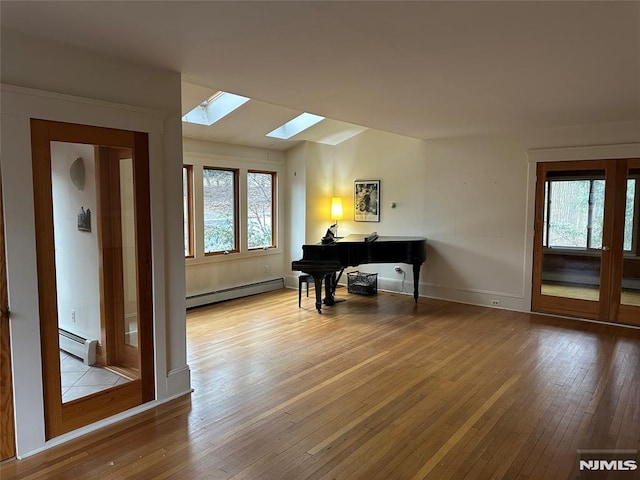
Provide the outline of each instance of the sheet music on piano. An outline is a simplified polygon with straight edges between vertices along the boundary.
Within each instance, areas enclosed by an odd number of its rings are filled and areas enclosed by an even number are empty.
[[[367,242],[371,242],[375,241],[378,237],[378,236],[377,232],[372,232],[371,234],[364,238],[364,241]]]

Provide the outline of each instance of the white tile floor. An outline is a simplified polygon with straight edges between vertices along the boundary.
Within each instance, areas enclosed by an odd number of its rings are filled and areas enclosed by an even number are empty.
[[[60,350],[62,394],[62,401],[65,402],[69,401],[128,382],[128,379],[103,368],[87,366],[79,359]]]

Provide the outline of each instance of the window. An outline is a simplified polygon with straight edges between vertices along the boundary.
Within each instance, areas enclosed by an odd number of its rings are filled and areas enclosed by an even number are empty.
[[[275,219],[275,180],[276,176],[275,172],[247,171],[247,226],[248,248],[251,249],[275,247],[275,242],[273,226]]]
[[[322,121],[325,117],[305,112],[270,132],[265,135],[269,137],[283,139],[289,139],[301,132]]]
[[[197,262],[206,257],[231,254],[236,256],[257,255],[257,251],[277,248],[278,209],[277,194],[278,190],[277,171],[255,169],[249,168],[229,162],[221,166],[202,166],[195,164],[183,164],[183,195],[184,245],[185,257]]]
[[[238,170],[204,167],[203,172],[204,248],[205,254],[228,253],[238,251],[238,224],[237,220],[238,202]]]
[[[605,181],[603,176],[595,175],[578,178],[561,178],[546,180],[545,186],[543,246],[547,248],[581,249],[585,250],[602,248],[602,239],[604,212]],[[624,238],[624,251],[631,251],[633,243],[633,228],[637,178],[628,178],[627,183],[627,191]]]
[[[184,247],[185,257],[194,257],[193,240],[193,167],[190,165],[183,165],[183,208],[184,230]]]
[[[182,122],[192,123],[209,126],[216,122],[246,103],[250,100],[249,98],[226,92],[219,91],[204,101],[182,117]]]

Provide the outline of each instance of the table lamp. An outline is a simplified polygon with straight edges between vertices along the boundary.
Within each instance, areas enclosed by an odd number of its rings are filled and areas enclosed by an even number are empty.
[[[337,238],[337,234],[338,220],[343,219],[343,206],[341,197],[333,197],[331,200],[331,220],[335,222],[335,235]]]

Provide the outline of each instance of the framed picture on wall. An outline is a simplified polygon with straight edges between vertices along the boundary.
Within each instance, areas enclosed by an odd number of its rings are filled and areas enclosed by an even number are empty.
[[[354,220],[360,222],[380,222],[380,180],[355,180],[354,185]]]

